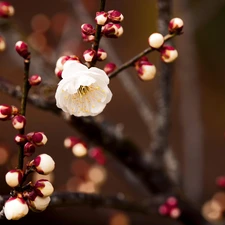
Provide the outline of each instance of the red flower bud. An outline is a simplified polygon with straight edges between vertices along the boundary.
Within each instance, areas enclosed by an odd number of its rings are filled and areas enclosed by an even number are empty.
[[[119,11],[115,10],[111,10],[109,11],[108,12],[108,19],[113,22],[119,22],[123,21],[124,17]]]
[[[12,124],[15,129],[19,130],[24,128],[26,124],[26,118],[22,115],[16,115],[16,116],[12,118]]]
[[[31,139],[33,143],[37,146],[41,146],[46,144],[48,139],[47,139],[46,135],[42,132],[34,132],[33,136],[32,134],[32,139]]]
[[[28,141],[27,140],[26,136],[21,134],[17,134],[14,139],[17,144],[24,144]]]
[[[95,38],[95,36],[93,35],[87,35],[83,33],[82,32],[82,37],[83,41],[88,42],[93,42]]]
[[[35,153],[35,145],[29,142],[27,142],[24,146],[24,156],[25,156],[29,157]]]
[[[116,65],[113,63],[109,63],[105,65],[104,70],[106,73],[106,74],[110,74],[111,73],[116,69]]]
[[[0,120],[6,120],[11,119],[12,115],[12,106],[4,104],[2,105],[0,105]]]
[[[96,148],[92,148],[89,152],[90,157],[96,160],[96,162],[102,165],[104,165],[106,163],[106,159],[104,153],[100,147],[94,147]]]
[[[103,12],[96,12],[96,15],[95,20],[98,25],[105,25],[106,22],[108,18],[107,17],[108,14],[106,12],[102,11]]]
[[[25,59],[28,59],[30,56],[30,52],[28,50],[28,46],[25,42],[21,41],[18,41],[15,45],[15,49],[19,55]]]
[[[107,54],[103,49],[99,48],[97,54],[97,59],[98,61],[102,61],[106,59],[107,58]]]
[[[225,176],[221,176],[216,179],[216,183],[219,188],[225,188]]]
[[[82,33],[86,34],[87,35],[91,35],[95,34],[95,30],[93,26],[90,24],[84,23],[86,24],[82,24],[81,29]]]
[[[83,56],[86,62],[93,62],[91,61],[95,58],[93,57],[96,57],[96,51],[91,49],[87,49],[89,50],[84,51]]]
[[[15,11],[14,12],[14,8],[10,3],[3,1],[1,2],[0,3],[0,17],[7,18],[13,16]]]
[[[37,75],[33,75],[29,78],[29,82],[31,86],[35,86],[40,84],[42,80],[41,76]]]
[[[111,38],[116,38],[120,37],[123,33],[123,27],[119,24],[110,23],[106,24],[106,25],[102,27],[102,32],[106,37]]]
[[[64,141],[64,147],[67,148],[71,148],[76,144],[82,142],[81,139],[80,139],[76,137],[70,136],[72,137],[67,137]]]

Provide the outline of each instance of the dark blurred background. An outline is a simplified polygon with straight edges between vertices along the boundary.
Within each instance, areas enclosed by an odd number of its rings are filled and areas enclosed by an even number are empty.
[[[171,121],[170,144],[178,163],[181,178],[186,195],[199,207],[216,192],[215,178],[225,173],[224,159],[225,151],[224,129],[225,125],[225,77],[224,57],[225,46],[223,42],[225,38],[224,24],[225,20],[225,1],[195,0],[174,0],[173,5],[173,17],[181,17],[184,21],[184,34],[175,38],[173,44],[178,50],[179,56],[174,65],[172,96]],[[74,54],[81,57],[84,50],[90,48],[90,44],[82,42],[80,31],[81,24],[86,23],[84,14],[79,15],[80,5],[75,1],[60,0],[52,1],[44,1],[10,0],[15,9],[15,16],[11,19],[16,31],[5,31],[1,34],[6,38],[7,47],[6,51],[0,54],[0,66],[1,76],[6,77],[14,83],[22,85],[23,62],[14,50],[14,43],[22,38],[33,48],[32,54],[37,58],[36,51],[43,56],[45,62],[32,60],[31,74],[40,74],[51,87],[56,85],[58,81],[54,74],[55,64],[58,57],[65,54]],[[51,177],[56,190],[64,190],[94,192],[110,195],[119,193],[123,193],[128,199],[141,200],[145,198],[146,194],[138,184],[134,185],[126,171],[121,173],[124,169],[109,155],[105,169],[89,159],[76,159],[69,150],[64,148],[63,143],[65,137],[78,134],[62,120],[51,113],[42,111],[29,104],[27,112],[27,131],[44,131],[48,137],[48,144],[38,150],[37,154],[45,152],[51,155],[56,161],[56,168],[54,173]],[[130,1],[108,0],[106,4],[106,10],[116,9],[122,12],[125,18],[123,22],[124,34],[118,39],[109,41],[120,60],[124,62],[136,54],[148,47],[147,39],[150,34],[157,31],[157,12],[155,0]],[[64,224],[107,224],[114,225],[162,223],[167,223],[166,219],[148,217],[136,214],[126,214],[112,210],[98,210],[84,207],[49,209],[41,214],[32,214],[20,222],[24,224],[37,217],[46,224],[56,219]],[[148,133],[148,128],[141,118],[135,103],[127,92],[125,86],[118,77],[123,76],[123,72],[116,78],[112,79],[110,86],[113,93],[113,98],[102,114],[108,120],[122,129],[127,136],[144,149],[148,146],[151,140]],[[0,194],[6,194],[10,191],[4,180],[4,174],[16,165],[17,147],[12,140],[16,132],[8,122],[0,122]],[[147,82],[140,82],[133,68],[129,68],[129,73],[132,80],[151,105],[152,110],[157,111],[155,100],[157,95],[159,73],[154,80]],[[91,168],[97,168],[99,173],[105,176],[104,182],[97,186],[90,181],[81,187],[81,181],[76,177],[86,176]],[[95,12],[99,9],[99,0],[82,0],[81,4],[94,25]],[[0,93],[0,102],[19,106],[19,102],[4,94]],[[158,53],[153,53],[149,55],[150,61],[157,65],[160,59]],[[102,68],[106,62],[97,64]]]

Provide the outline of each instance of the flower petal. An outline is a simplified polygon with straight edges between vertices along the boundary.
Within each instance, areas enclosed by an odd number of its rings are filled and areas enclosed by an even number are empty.
[[[90,76],[96,79],[96,80],[100,80],[104,82],[105,82],[106,85],[109,84],[109,78],[106,73],[102,70],[100,69],[95,67],[91,67],[89,70],[89,76]]]

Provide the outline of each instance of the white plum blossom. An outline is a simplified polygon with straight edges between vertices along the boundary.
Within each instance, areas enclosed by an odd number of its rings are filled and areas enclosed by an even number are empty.
[[[55,94],[56,102],[57,107],[61,108],[65,112],[78,117],[83,116],[95,116],[102,112],[106,105],[110,101],[112,97],[112,93],[108,87],[109,81],[108,77],[104,71],[98,68],[94,67],[88,68],[84,65],[75,61],[67,61],[64,66],[64,69],[62,75],[63,79],[59,82],[58,87]]]

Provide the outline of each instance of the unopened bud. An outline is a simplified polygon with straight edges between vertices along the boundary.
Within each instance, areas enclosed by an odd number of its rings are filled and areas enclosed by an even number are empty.
[[[82,157],[86,155],[87,153],[87,147],[85,143],[81,142],[76,144],[72,147],[72,150],[73,154],[77,157]]]
[[[123,27],[119,24],[110,23],[106,24],[104,27],[103,25],[102,32],[106,37],[111,38],[116,38],[120,37],[123,33]]]
[[[166,63],[170,63],[174,61],[178,56],[178,52],[177,51],[174,47],[170,46],[162,46],[164,47],[160,50],[161,54],[161,59]]]
[[[48,139],[47,139],[46,135],[42,132],[34,132],[31,139],[33,143],[37,146],[42,146],[46,144]]]
[[[142,64],[138,70],[138,75],[140,79],[145,81],[150,80],[154,78],[156,74],[156,68],[153,64],[149,62],[146,62]]]
[[[106,22],[108,18],[107,17],[108,14],[106,12],[102,11],[103,12],[96,12],[96,15],[95,20],[98,25],[105,25]]]
[[[28,50],[28,46],[25,42],[21,41],[18,41],[15,45],[15,49],[19,55],[25,59],[28,59],[30,55],[30,52]]]
[[[109,63],[105,65],[104,70],[106,74],[110,74],[111,73],[117,68],[115,64],[113,63]]]
[[[145,56],[142,57],[134,63],[135,69],[138,70],[142,65],[146,64],[146,61],[148,64],[149,61],[147,57]]]
[[[67,148],[71,148],[76,144],[81,142],[81,139],[80,139],[76,137],[70,136],[72,137],[67,137],[64,141],[64,147]]]
[[[61,70],[56,67],[55,70],[55,75],[60,79],[62,79],[62,71],[64,70]]]
[[[0,120],[7,120],[11,118],[12,114],[12,107],[10,105],[2,104],[4,105],[0,105]]]
[[[49,181],[45,179],[40,179],[42,180],[39,180],[35,183],[34,188],[35,188],[35,192],[36,192],[38,196],[43,197],[47,197],[51,195],[52,195],[52,194],[54,190],[53,186],[52,185]]]
[[[9,220],[17,220],[23,217],[27,214],[29,210],[28,206],[25,201],[22,197],[11,197],[5,202],[4,209],[4,213],[5,217]]]
[[[95,36],[93,35],[87,35],[83,33],[82,32],[82,37],[83,41],[88,42],[93,42],[95,40]]]
[[[25,116],[21,115],[17,115],[15,116],[11,119],[13,127],[18,130],[22,129],[24,128],[26,124],[26,120]]]
[[[86,24],[82,24],[81,29],[82,33],[86,34],[87,35],[91,35],[95,34],[95,30],[93,26],[90,24],[84,23]]]
[[[158,33],[154,33],[150,35],[148,39],[148,44],[149,42],[150,47],[157,49],[161,47],[162,46],[164,42],[164,38],[162,34]]]
[[[89,152],[90,157],[96,160],[96,162],[97,162],[102,165],[105,164],[106,160],[104,153],[100,147],[94,147],[96,148],[92,148]]]
[[[33,75],[29,78],[29,82],[31,86],[35,86],[40,84],[42,80],[41,76],[37,75]]]
[[[176,219],[181,215],[181,212],[179,208],[172,208],[169,214],[171,218]]]
[[[64,69],[64,65],[66,61],[73,60],[79,62],[80,62],[79,58],[75,55],[64,55],[66,56],[62,56],[57,60],[56,64],[56,68],[60,71],[62,71]]]
[[[169,33],[173,34],[171,33],[179,33],[177,34],[181,33],[182,29],[183,29],[184,23],[182,19],[178,18],[174,18],[170,20],[168,28],[169,32]]]
[[[0,38],[0,52],[4,51],[6,48],[6,44],[4,39],[1,35]]]
[[[216,183],[219,188],[225,188],[225,176],[221,176],[216,179]]]
[[[96,51],[91,49],[87,49],[89,50],[84,51],[83,56],[86,62],[92,62],[92,61],[96,55]]]
[[[0,4],[0,17],[7,18],[13,16],[15,11],[13,6],[9,3],[4,1],[1,1]]]
[[[107,54],[104,50],[100,48],[99,50],[98,48],[97,57],[98,61],[102,61],[106,59],[107,58]]]
[[[29,166],[35,166],[37,172],[41,174],[45,174],[46,175],[50,173],[54,170],[55,166],[55,163],[51,156],[50,156],[46,154],[42,154],[38,156],[33,160],[29,163]]]
[[[17,134],[14,139],[16,143],[20,145],[21,144],[25,144],[27,140],[26,136],[21,134]]]
[[[34,154],[35,150],[35,145],[29,142],[27,142],[24,146],[24,156],[30,157],[30,156]]]
[[[111,10],[109,11],[108,12],[108,19],[113,22],[119,22],[123,21],[124,17],[119,11],[115,10]]]
[[[178,201],[177,200],[175,197],[169,197],[166,202],[167,205],[171,207],[176,207],[178,205]]]
[[[165,216],[169,215],[170,211],[170,208],[166,205],[164,204],[160,206],[158,210],[160,215]]]
[[[14,187],[18,186],[21,182],[23,177],[23,171],[19,169],[14,169],[16,170],[10,170],[10,171],[6,173],[5,178],[6,182],[10,187]]]
[[[34,200],[28,199],[27,203],[28,203],[30,209],[35,212],[40,212],[45,210],[49,204],[51,199],[49,198],[51,197],[44,197],[37,196],[33,199]]]

